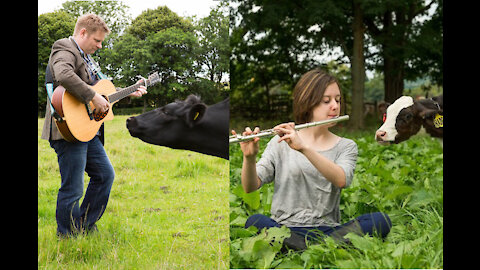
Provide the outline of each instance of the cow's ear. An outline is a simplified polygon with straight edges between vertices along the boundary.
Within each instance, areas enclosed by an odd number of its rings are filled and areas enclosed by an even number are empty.
[[[443,110],[438,110],[426,109],[422,111],[419,114],[422,119],[432,119],[438,114],[444,115],[443,114]]]
[[[206,110],[206,105],[202,103],[198,103],[194,105],[193,105],[188,112],[186,121],[189,127],[192,127],[199,122],[202,118]]]

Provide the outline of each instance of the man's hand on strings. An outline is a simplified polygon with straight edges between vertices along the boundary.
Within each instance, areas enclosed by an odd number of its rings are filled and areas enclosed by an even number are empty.
[[[136,91],[130,94],[129,97],[140,97],[147,93],[147,88],[143,85],[139,86]],[[144,79],[140,79],[137,83],[137,84],[143,82]]]

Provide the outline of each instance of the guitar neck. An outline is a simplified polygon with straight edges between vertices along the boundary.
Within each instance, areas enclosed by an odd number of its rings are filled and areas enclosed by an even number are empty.
[[[112,94],[108,96],[109,102],[113,104],[113,103],[126,97],[137,90],[139,86],[144,85],[145,85],[143,82],[142,83],[138,83],[125,88]],[[147,85],[150,85],[150,83],[148,79],[147,80]]]

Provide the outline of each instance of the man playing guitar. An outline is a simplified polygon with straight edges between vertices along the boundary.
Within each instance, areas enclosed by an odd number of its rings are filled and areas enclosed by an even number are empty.
[[[47,101],[45,121],[41,138],[49,141],[51,146],[56,151],[61,177],[61,186],[58,192],[56,209],[57,235],[61,237],[67,237],[82,232],[97,231],[95,223],[100,219],[106,209],[115,173],[112,165],[105,151],[101,138],[103,133],[101,128],[94,138],[86,142],[70,142],[64,139],[54,122],[50,108],[50,101]],[[53,44],[48,65],[53,79],[54,88],[61,85],[72,95],[81,102],[85,104],[92,102],[94,106],[100,113],[107,112],[111,105],[104,97],[93,90],[91,86],[101,79],[98,65],[89,55],[101,48],[105,37],[110,31],[103,19],[94,14],[86,14],[79,17],[76,23],[73,36],[58,40]],[[84,179],[84,172],[88,173],[90,180],[83,202],[79,206],[79,201],[83,194]],[[137,90],[128,96],[135,97],[140,97],[146,93],[146,86],[139,86]]]

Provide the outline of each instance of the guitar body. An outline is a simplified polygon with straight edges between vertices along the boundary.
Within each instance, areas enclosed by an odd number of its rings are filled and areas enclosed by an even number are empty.
[[[110,108],[105,116],[100,119],[91,118],[91,112],[93,112],[95,108],[92,102],[88,102],[91,110],[89,115],[86,104],[79,101],[62,86],[58,86],[55,90],[52,97],[52,105],[64,120],[65,121],[55,121],[57,127],[66,141],[75,142],[77,141],[84,142],[90,141],[97,133],[104,121],[113,119],[114,117],[111,104]],[[106,98],[111,94],[116,92],[115,86],[108,80],[103,79],[97,82],[92,88],[93,90]]]
[[[140,85],[149,86],[153,85],[161,81],[157,71],[146,79],[142,77],[142,81],[130,86],[117,91],[114,85],[111,81],[104,79],[98,81],[92,88],[97,93],[103,96],[110,104],[109,110],[105,113],[101,114],[97,112],[92,102],[85,104],[78,100],[61,85],[56,88],[53,93],[51,102],[55,110],[63,120],[59,121],[55,120],[55,124],[65,140],[72,142],[87,142],[94,138],[104,121],[114,119],[112,108],[114,103],[123,98],[136,91]]]

